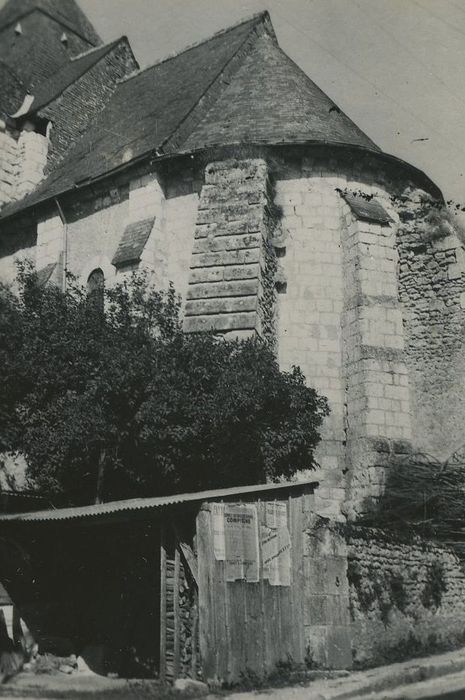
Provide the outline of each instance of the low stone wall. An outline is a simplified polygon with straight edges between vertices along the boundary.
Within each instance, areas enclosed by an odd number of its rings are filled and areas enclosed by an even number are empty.
[[[353,663],[355,667],[372,666],[404,659],[427,652],[459,646],[465,642],[465,568],[453,551],[445,546],[419,540],[413,543],[408,543],[378,530],[356,527],[351,529],[348,539],[348,564],[349,600],[352,623],[352,647]]]

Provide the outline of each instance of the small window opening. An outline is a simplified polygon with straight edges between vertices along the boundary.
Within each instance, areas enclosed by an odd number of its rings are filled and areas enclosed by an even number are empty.
[[[20,22],[19,21],[16,25],[14,30],[16,35],[18,36],[22,35],[23,32],[22,27]]]
[[[61,36],[60,40],[63,45],[67,47],[68,43],[68,37],[66,33],[64,31]]]
[[[89,300],[97,306],[103,313],[104,305],[104,298],[105,280],[103,271],[99,268],[97,268],[90,273],[87,282],[87,292]]]

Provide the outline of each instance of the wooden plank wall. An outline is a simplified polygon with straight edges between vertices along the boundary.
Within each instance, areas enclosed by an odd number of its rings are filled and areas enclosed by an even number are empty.
[[[279,662],[291,661],[297,663],[305,663],[304,610],[305,583],[303,565],[304,529],[306,516],[313,503],[313,497],[309,493],[287,498],[288,512],[288,523],[291,539],[291,586],[271,586],[268,580],[263,579],[262,555],[260,558],[260,574],[258,584],[241,581],[227,582],[225,578],[225,562],[216,560],[214,555],[212,521],[209,503],[203,506],[197,518],[197,538],[198,560],[200,647],[204,680],[231,683],[240,680],[243,674],[255,674],[261,678],[273,671]],[[259,524],[265,523],[265,502],[253,501],[257,507]]]

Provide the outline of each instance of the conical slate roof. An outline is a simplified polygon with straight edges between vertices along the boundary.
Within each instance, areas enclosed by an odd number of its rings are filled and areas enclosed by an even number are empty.
[[[222,144],[246,142],[255,143],[287,143],[310,142],[340,144],[359,146],[374,150],[380,150],[335,104],[281,49],[273,37],[266,33],[257,39],[228,86],[184,144],[186,150]]]
[[[187,153],[213,145],[244,143],[276,144],[321,143],[353,146],[376,152],[378,148],[279,48],[268,14],[263,13],[128,78],[119,85],[109,103],[89,130],[37,190],[20,202],[7,207],[2,211],[3,216],[45,200],[101,177],[136,160],[149,156]]]
[[[64,29],[70,29],[87,41],[89,44],[96,45],[103,43],[90,22],[77,4],[75,0],[8,0],[4,7],[0,11],[0,30],[5,27],[19,20],[20,18],[34,10],[39,10],[53,18],[63,25]]]

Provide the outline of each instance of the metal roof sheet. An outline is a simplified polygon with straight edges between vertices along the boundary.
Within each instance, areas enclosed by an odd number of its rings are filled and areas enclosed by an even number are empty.
[[[8,514],[0,514],[0,522],[39,522],[64,521],[108,515],[119,513],[149,510],[180,504],[199,502],[252,494],[266,493],[276,491],[286,491],[312,486],[316,488],[319,483],[319,478],[306,481],[264,484],[234,487],[181,494],[177,494],[161,497],[131,499],[86,506],[44,510],[24,513]]]

